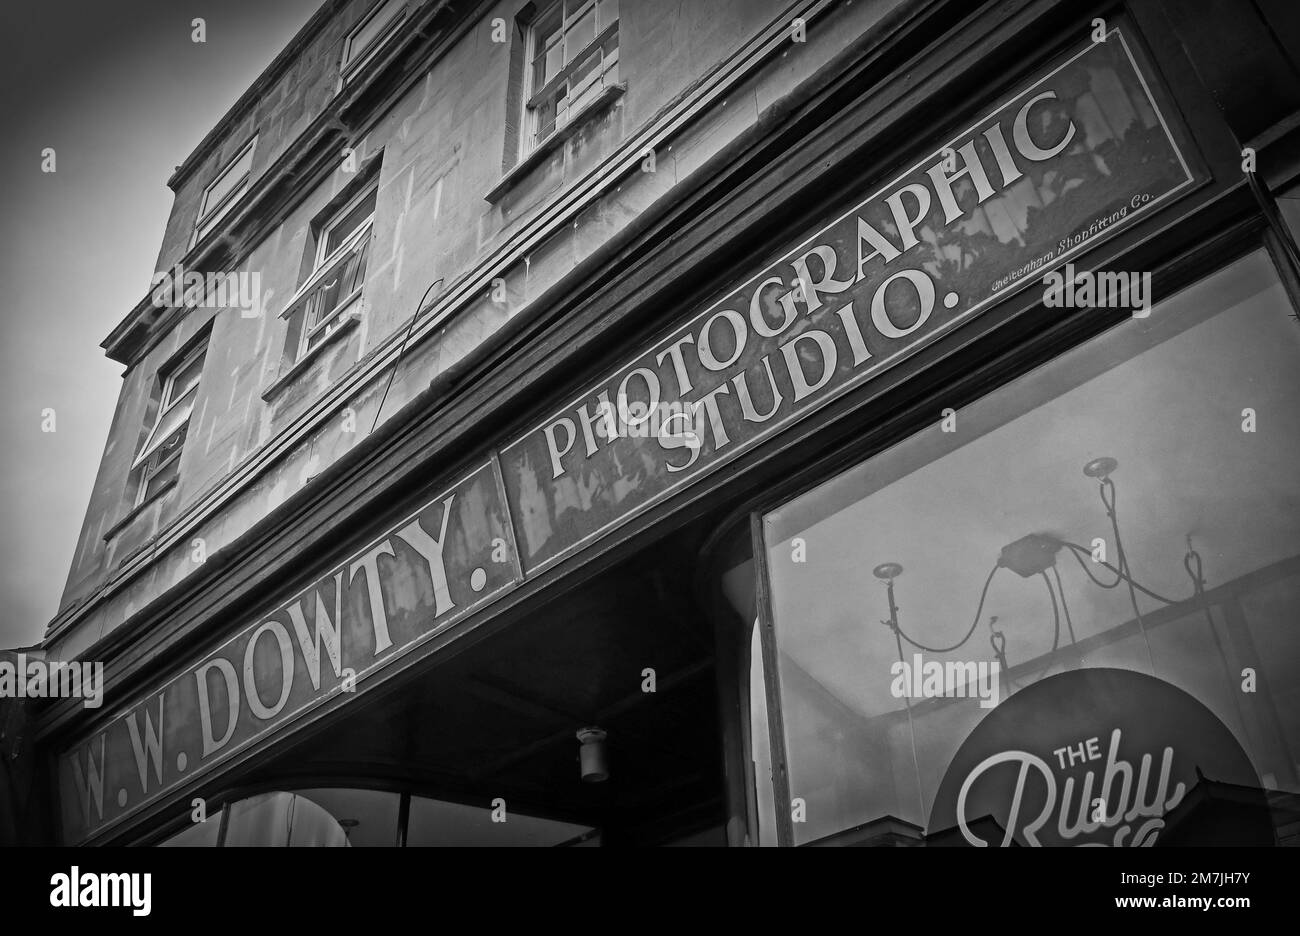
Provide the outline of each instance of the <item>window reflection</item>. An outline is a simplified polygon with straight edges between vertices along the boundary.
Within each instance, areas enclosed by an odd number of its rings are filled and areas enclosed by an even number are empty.
[[[179,832],[159,843],[159,847],[213,847],[217,845],[221,826],[221,812],[216,813],[208,816],[204,822],[190,824]]]
[[[328,815],[336,819],[347,839],[348,844],[355,847],[384,846],[390,847],[396,845],[399,819],[400,797],[398,793],[358,789],[324,788],[297,792],[299,797],[310,801],[321,807]],[[323,844],[307,840],[310,835],[318,834],[317,829],[295,826],[291,844],[296,845]]]
[[[220,811],[205,822],[187,828],[158,844],[165,846],[355,847],[408,845],[469,846],[513,846],[600,845],[599,835],[593,827],[530,816],[509,810],[504,821],[492,821],[492,809],[411,796],[405,837],[400,837],[402,794],[375,790],[329,787],[294,791],[273,791],[245,798],[226,807],[228,819],[224,841],[220,841],[221,815]]]
[[[420,797],[411,797],[406,843],[410,846],[553,846],[565,844],[593,844],[588,837],[595,831],[590,827],[511,812],[505,814],[506,821],[493,822],[492,809]]]
[[[348,843],[346,834],[335,818],[318,805],[293,793],[278,791],[256,796],[234,803],[231,808],[224,846],[284,847],[295,844],[345,847]]]
[[[316,847],[391,846],[396,844],[400,799],[399,794],[379,791],[341,788],[323,788],[295,792],[277,791],[254,796],[234,803],[229,808],[229,819],[224,844],[229,846]]]
[[[794,824],[796,841],[805,843],[864,823],[920,836],[939,783],[956,748],[987,711],[971,699],[895,697],[892,665],[920,651],[893,632],[886,583],[871,572],[882,563],[898,563],[896,619],[905,637],[923,646],[951,651],[923,654],[928,661],[976,663],[1004,659],[1001,699],[1050,674],[1080,667],[1119,667],[1154,674],[1199,698],[1235,733],[1268,788],[1296,792],[1300,721],[1300,642],[1293,625],[1300,598],[1300,352],[1300,333],[1278,278],[1262,252],[1244,258],[1155,308],[1149,318],[1128,322],[960,411],[955,433],[936,425],[764,517],[792,795],[806,801],[806,822]],[[1020,556],[1024,575],[997,563],[1005,548],[1033,533],[1076,544],[1083,552],[1061,547],[1042,574]],[[1084,476],[1083,466],[1105,456],[1117,460],[1109,479]],[[1255,694],[1238,691],[1245,666],[1261,674]],[[802,539],[807,561],[795,561],[795,538]],[[1111,567],[1092,561],[1098,543]],[[1246,408],[1254,412],[1254,431],[1245,431]]]

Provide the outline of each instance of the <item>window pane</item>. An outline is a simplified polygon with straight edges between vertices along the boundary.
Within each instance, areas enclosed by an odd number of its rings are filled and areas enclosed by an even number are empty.
[[[253,147],[249,146],[235,158],[207,190],[204,203],[204,212],[207,216],[215,209],[238,188],[244,184],[250,171]]]
[[[595,38],[595,10],[593,6],[584,13],[565,31],[565,54],[564,59],[566,63],[573,61]]]
[[[545,51],[544,79],[533,87],[534,92],[541,90],[546,81],[553,79],[562,69],[564,62],[564,51],[563,42],[558,40]]]
[[[557,108],[557,102],[563,98],[563,91],[561,90],[542,102],[538,107],[536,116],[537,124],[536,138],[538,142],[549,136],[554,130],[556,126]]]
[[[344,847],[349,846],[348,829],[359,829],[360,825],[344,827],[327,809],[307,796],[278,790],[232,804],[225,842],[226,846],[321,846]]]
[[[895,640],[885,586],[871,571],[883,562],[902,565],[894,584],[902,633],[927,648],[949,648],[975,629],[956,650],[921,654],[926,662],[995,663],[994,632],[1002,634],[1001,699],[1048,675],[1084,667],[1114,667],[1152,674],[1199,698],[1234,733],[1269,789],[1300,791],[1295,753],[1300,747],[1300,644],[1293,626],[1300,602],[1300,422],[1300,330],[1275,272],[1261,252],[1233,264],[1155,307],[1148,318],[1130,320],[960,411],[958,433],[929,428],[764,517],[792,797],[805,798],[807,822],[794,824],[796,841],[809,841],[865,823],[927,825],[927,813],[955,750],[988,710],[971,697],[978,687],[945,686],[947,697],[895,696],[897,664],[914,663],[916,649]],[[1115,563],[1116,539],[1096,482],[1082,467],[1102,456],[1113,458],[1117,524],[1131,579],[1173,603],[1093,582],[1120,581],[1087,553],[1097,537],[1108,543]],[[998,565],[1002,550],[1032,533],[1084,545],[1082,556],[1058,544],[1048,571]],[[1190,545],[1203,560],[1207,599],[1199,601],[1184,561]],[[1263,665],[1269,686],[1251,694],[1239,692],[1242,668]],[[1271,430],[1243,433],[1244,406]],[[792,562],[795,537],[808,560]]]
[[[221,823],[221,813],[219,809],[215,814],[209,815],[205,821],[200,823],[192,823],[184,829],[161,842],[157,843],[157,847],[217,847]]]
[[[367,237],[359,242],[353,255],[347,263],[343,281],[344,287],[350,294],[361,288],[364,284],[369,248],[373,242],[373,238]]]
[[[374,215],[377,190],[372,190],[343,216],[338,222],[330,226],[327,234],[323,258],[331,255],[370,218]]]
[[[147,500],[155,496],[164,488],[178,477],[180,458],[176,456],[151,475],[147,480],[142,500]]]
[[[492,822],[491,809],[418,797],[411,797],[406,840],[408,846],[553,846],[562,844],[590,831],[592,827],[567,823],[511,812],[507,822]]]
[[[354,61],[362,57],[371,45],[375,43],[404,8],[406,0],[387,0],[380,9],[363,24],[351,38],[348,50],[347,62]]]
[[[273,792],[249,798],[233,804],[229,808],[229,818],[225,846],[287,846],[290,827],[293,795],[286,792]]]
[[[540,91],[548,80],[554,77],[563,65],[563,45],[560,33],[562,10],[560,3],[555,3],[538,17],[532,28],[533,34],[532,54],[534,58],[534,67],[532,93]]]
[[[167,454],[182,444],[197,392],[193,387],[188,394],[178,400],[176,404],[160,414],[159,420],[152,429],[132,464],[133,470],[146,463],[157,466]]]
[[[544,51],[533,60],[533,73],[531,89],[534,93],[544,87],[547,79],[547,69],[546,54]]]
[[[325,788],[297,792],[300,800],[309,801],[322,809],[320,813],[296,809],[290,840],[292,846],[330,844],[336,835],[336,829],[341,826],[350,846],[376,846],[391,847],[396,846],[400,800],[399,794],[381,791],[339,788]]]
[[[534,23],[533,28],[535,36],[535,50],[540,50],[554,37],[558,35],[562,22],[562,3],[557,0],[538,16]]]
[[[246,175],[241,181],[235,192],[230,196],[228,200],[215,211],[207,215],[198,229],[197,238],[201,239],[217,227],[219,221],[229,213],[243,196],[247,181]]]
[[[198,384],[202,371],[205,355],[200,354],[184,364],[175,373],[171,382],[171,388],[167,399],[163,401],[164,407],[171,405],[171,403],[180,399]]]
[[[597,48],[583,58],[575,67],[568,80],[570,87],[577,88],[585,78],[596,70],[601,60],[601,50]]]
[[[597,23],[596,27],[598,32],[602,32],[612,23],[618,19],[618,0],[600,0],[597,4]]]
[[[187,422],[169,436],[165,436],[162,444],[157,447],[150,460],[151,473],[159,469],[163,463],[180,450],[183,445],[188,426]]]

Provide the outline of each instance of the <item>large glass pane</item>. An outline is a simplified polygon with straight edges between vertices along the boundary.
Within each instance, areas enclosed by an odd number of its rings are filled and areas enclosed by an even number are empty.
[[[1045,676],[1085,667],[1112,667],[1152,674],[1204,703],[1237,737],[1267,790],[1298,791],[1300,644],[1294,625],[1300,602],[1300,330],[1276,273],[1262,252],[1247,256],[1155,307],[1147,319],[1132,319],[958,412],[953,423],[938,423],[764,517],[792,795],[806,802],[806,821],[793,825],[798,842],[873,823],[906,836],[922,833],[953,753],[990,708]],[[976,698],[988,684],[946,686],[940,698],[897,693],[896,676],[921,653],[930,662],[1001,665],[1000,698]],[[1242,692],[1245,668],[1259,668],[1258,687]],[[1192,576],[1199,568],[1204,598]]]
[[[601,57],[601,50],[597,47],[584,57],[573,69],[569,78],[570,87],[576,89],[581,87],[583,81],[596,70],[600,63]],[[575,101],[571,106],[579,106]]]
[[[201,376],[205,355],[201,353],[192,358],[176,371],[170,384],[170,389],[167,399],[163,401],[163,406],[167,407],[178,401],[187,393],[196,386]]]
[[[594,4],[584,12],[566,29],[564,42],[565,46],[564,60],[566,64],[573,61],[595,38],[595,9]]]
[[[248,798],[230,806],[225,846],[318,847],[347,847],[351,845],[396,845],[399,798],[396,793],[338,788],[326,788],[298,792],[276,791]]]
[[[222,218],[231,211],[238,202],[247,186],[247,176],[240,178],[240,183],[224,203],[220,205],[217,209],[206,215],[196,234],[196,239],[202,239],[215,229]]]
[[[369,219],[374,215],[377,190],[373,189],[354,206],[335,224],[329,227],[322,259],[330,256]]]
[[[287,846],[291,828],[293,795],[286,792],[273,792],[245,799],[230,806],[227,832],[224,844],[228,846]]]
[[[158,847],[217,847],[221,823],[221,812],[217,811],[201,823],[192,823],[182,830],[163,841],[158,843]]]
[[[305,810],[296,810],[290,842],[293,846],[331,844],[336,835],[335,830],[341,827],[350,845],[356,847],[376,846],[391,847],[397,844],[400,797],[397,793],[363,789],[323,788],[298,791],[296,796],[321,808],[321,813],[311,813]]]
[[[418,797],[411,798],[406,842],[408,846],[554,846],[568,843],[592,832],[591,827],[530,816],[507,810],[504,821],[493,822],[492,809]]]
[[[375,42],[379,39],[394,20],[405,9],[405,0],[385,0],[377,11],[373,13],[353,35],[349,43],[348,62],[361,58]]]
[[[208,189],[204,199],[204,215],[210,214],[232,196],[237,188],[244,184],[250,171],[253,147],[248,146],[227,166]]]
[[[602,32],[618,19],[618,0],[598,0],[597,5],[597,31]]]
[[[556,76],[563,65],[563,43],[561,34],[562,16],[563,11],[561,2],[556,2],[539,16],[533,27],[533,43],[534,69],[532,93],[538,93],[548,81]]]

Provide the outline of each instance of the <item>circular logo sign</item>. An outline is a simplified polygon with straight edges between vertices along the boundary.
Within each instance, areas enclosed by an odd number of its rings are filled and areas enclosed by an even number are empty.
[[[934,844],[968,846],[1033,846],[1274,845],[1274,832],[1261,782],[1250,760],[1229,729],[1207,707],[1186,692],[1160,679],[1126,670],[1097,667],[1053,675],[1019,691],[988,714],[964,741],[947,769],[930,816],[930,839]]]

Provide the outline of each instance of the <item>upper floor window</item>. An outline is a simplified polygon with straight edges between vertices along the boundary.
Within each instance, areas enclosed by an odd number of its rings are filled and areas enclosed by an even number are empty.
[[[326,337],[353,318],[364,284],[377,195],[377,179],[329,215],[317,228],[316,245],[312,271],[281,315],[289,322],[289,335],[285,356],[288,361],[295,361],[324,341]]]
[[[554,0],[526,25],[525,44],[526,75],[523,98],[524,113],[521,156],[526,155],[563,127],[599,95],[602,90],[618,81],[618,0]]]
[[[341,69],[341,80],[343,84],[351,79],[365,63],[371,59],[386,39],[395,32],[406,12],[406,0],[379,0],[345,39]]]
[[[197,343],[160,373],[161,393],[154,423],[132,465],[134,477],[134,504],[138,506],[153,498],[177,478],[181,453],[195,399],[206,353],[206,340]]]
[[[213,230],[217,224],[239,200],[248,188],[253,151],[256,141],[255,136],[230,162],[204,191],[199,208],[199,213],[192,242],[196,243]]]

